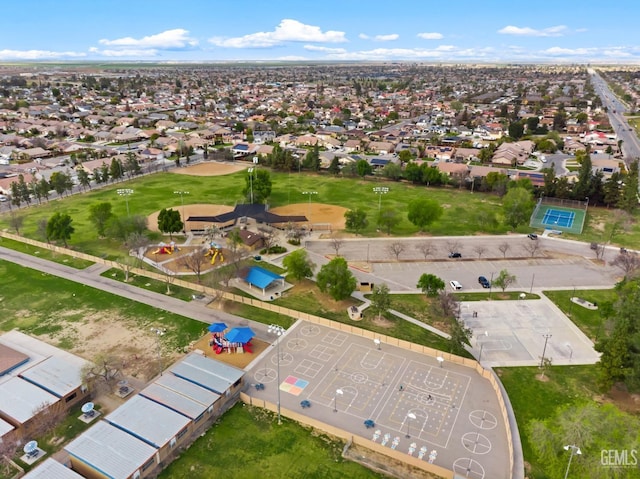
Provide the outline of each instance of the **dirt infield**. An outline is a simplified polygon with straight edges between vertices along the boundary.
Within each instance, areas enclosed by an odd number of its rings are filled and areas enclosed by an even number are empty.
[[[250,166],[245,164],[232,164],[213,162],[207,162],[201,163],[195,165],[182,168],[175,168],[170,171],[173,173],[194,176],[217,176],[231,174],[243,170],[245,170]]]
[[[298,203],[285,206],[271,208],[269,211],[276,214],[284,216],[289,215],[303,215],[307,217],[311,224],[319,224],[326,223],[331,224],[332,231],[345,229],[345,219],[344,215],[347,209],[343,207],[318,203]]]

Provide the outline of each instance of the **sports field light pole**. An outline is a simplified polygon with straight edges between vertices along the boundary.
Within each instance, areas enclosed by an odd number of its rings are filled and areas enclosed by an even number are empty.
[[[184,208],[184,195],[189,195],[190,193],[191,192],[187,191],[177,190],[179,191],[174,191],[174,194],[179,195],[180,195],[181,200],[182,216],[183,228],[183,232],[187,231],[186,230],[186,220]]]
[[[250,203],[253,204],[253,192],[252,181],[254,169],[255,168],[251,167],[247,170],[250,175]]]
[[[134,189],[117,189],[117,194],[125,198],[127,213],[128,218],[130,215],[128,200],[128,197],[134,193]]]
[[[373,187],[373,192],[379,196],[379,214],[381,210],[381,201],[382,195],[386,194],[390,191],[388,187]]]
[[[163,370],[162,358],[161,351],[161,345],[160,338],[166,333],[166,329],[162,328],[151,328],[151,331],[156,334],[157,349],[158,357],[159,371],[159,375],[162,376]]]
[[[317,195],[319,193],[316,191],[303,191],[302,194],[304,195],[308,195],[308,205],[309,221],[311,221],[311,207],[310,209],[311,198],[313,195]]]
[[[564,448],[566,451],[571,450],[570,456],[567,467],[564,477],[564,479],[567,479],[569,471],[573,456],[576,455],[581,455],[581,451],[579,447],[575,445],[565,445]]]
[[[339,395],[343,395],[344,393],[342,389],[337,389],[334,396],[334,408],[333,412],[337,412],[338,411],[337,406],[337,396]]]
[[[281,410],[280,387],[280,338],[285,332],[285,330],[281,325],[271,324],[268,328],[268,333],[276,335],[277,351],[277,410],[278,424],[281,424]]]
[[[410,425],[411,421],[416,419],[416,415],[413,413],[409,412],[406,417],[407,417],[407,432],[405,437],[408,438],[410,438]]]

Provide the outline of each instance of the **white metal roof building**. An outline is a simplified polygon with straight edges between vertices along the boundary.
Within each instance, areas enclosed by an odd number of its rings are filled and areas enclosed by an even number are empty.
[[[189,425],[190,419],[168,408],[142,396],[136,395],[104,418],[109,423],[129,433],[150,445],[160,449],[167,444]]]
[[[0,384],[0,412],[7,417],[11,418],[22,424],[30,420],[43,405],[51,405],[58,401],[57,397],[19,377],[13,377],[1,383]]]
[[[220,395],[188,381],[171,374],[164,374],[156,379],[154,383],[162,386],[168,389],[179,393],[205,405],[212,405],[219,399]]]
[[[76,363],[72,363],[64,359],[57,357],[51,357],[21,372],[20,377],[44,389],[58,397],[63,397],[80,387],[82,383],[82,366]]]
[[[70,456],[75,469],[79,469],[79,466],[92,469],[111,479],[127,479],[133,475],[142,468],[155,463],[156,449],[126,432],[121,430],[105,421],[100,421],[79,436],[64,448]],[[77,467],[76,463],[81,463]]]
[[[83,477],[69,468],[61,464],[52,458],[48,458],[40,465],[22,477],[22,479],[84,479]]]
[[[201,403],[187,396],[181,391],[168,388],[155,382],[151,384],[139,393],[143,397],[160,404],[193,420],[200,417],[206,411],[213,406],[213,402],[206,404]],[[194,385],[189,385],[193,387],[199,387]],[[218,398],[219,396],[210,393]],[[174,376],[175,379],[181,379]],[[201,388],[204,391],[209,392]]]
[[[12,425],[5,421],[1,419],[0,420],[0,438],[15,428]]]
[[[221,395],[225,394],[231,387],[240,381],[244,374],[243,370],[234,367],[198,354],[191,353],[171,368],[170,372],[177,376],[207,389]]]

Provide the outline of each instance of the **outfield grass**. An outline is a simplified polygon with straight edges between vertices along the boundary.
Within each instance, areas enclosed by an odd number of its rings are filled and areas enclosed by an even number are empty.
[[[161,294],[166,294],[167,290],[167,285],[166,281],[162,281],[149,278],[145,276],[140,276],[129,273],[129,280],[126,284]],[[194,295],[200,295],[200,291],[190,289],[170,284],[171,297],[185,301],[191,301]],[[125,273],[120,269],[112,268],[102,273],[101,276],[110,278],[125,283]],[[186,279],[186,277],[180,277],[180,279]]]
[[[191,446],[188,452],[172,463],[159,477],[165,479],[253,478],[328,479],[359,479],[388,477],[373,472],[358,464],[345,460],[341,456],[343,444],[305,428],[283,417],[280,426],[271,412],[239,403],[230,410],[206,433]]]

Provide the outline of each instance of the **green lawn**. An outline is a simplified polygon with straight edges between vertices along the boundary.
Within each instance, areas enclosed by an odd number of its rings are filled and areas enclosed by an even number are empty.
[[[161,294],[166,294],[167,290],[167,285],[165,281],[156,280],[143,276],[138,276],[133,274],[129,274],[129,280],[127,284]],[[190,289],[170,284],[171,296],[184,301],[191,301],[194,295],[200,295],[200,291]],[[101,276],[110,278],[119,281],[124,282],[125,278],[125,273],[120,269],[113,268],[102,273]],[[182,279],[193,278],[195,284],[195,277],[190,276],[188,277],[179,277]]]
[[[0,237],[0,246],[51,261],[78,269],[84,269],[94,264],[93,262],[77,258],[64,254],[57,253],[47,249],[34,246],[20,241],[16,241],[8,238]]]
[[[297,479],[359,479],[388,477],[373,472],[359,464],[342,459],[341,455],[343,444],[283,418],[281,426],[270,412],[238,403],[222,417],[219,422],[193,444],[188,451],[170,465],[159,477],[163,479],[257,478],[268,479],[282,478]]]

